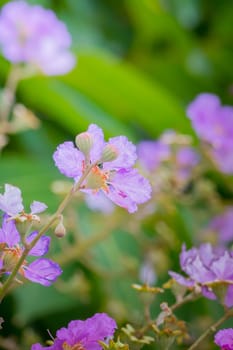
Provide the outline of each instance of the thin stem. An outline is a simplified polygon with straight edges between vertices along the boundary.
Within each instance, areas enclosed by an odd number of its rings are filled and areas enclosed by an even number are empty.
[[[172,311],[172,312],[180,307],[186,303],[190,301],[193,301],[201,295],[200,293],[200,295],[196,293],[190,293],[181,300],[182,301],[177,302],[168,308]],[[161,312],[156,319],[149,322],[143,327],[139,330],[140,334],[142,335],[154,325],[157,324],[157,320],[158,320],[161,314]]]
[[[70,191],[66,196],[59,206],[57,210],[51,217],[47,223],[42,228],[38,233],[31,243],[26,246],[21,256],[13,270],[4,284],[0,290],[0,303],[4,297],[5,296],[14,280],[14,279],[25,260],[30,251],[35,245],[41,237],[53,224],[59,217],[73,196],[80,188],[83,182],[95,164],[88,166],[87,168],[83,174],[78,182],[74,185]]]
[[[6,103],[4,107],[4,108],[1,109],[0,116],[1,121],[7,123],[11,109],[12,109],[15,99],[15,95],[18,83],[22,77],[22,71],[21,67],[17,66],[12,66],[12,67],[8,76],[4,90],[4,98],[6,99]]]
[[[107,238],[111,233],[113,228],[120,224],[119,223],[118,217],[115,218],[111,218],[111,220],[107,221],[105,226],[101,228],[101,230],[95,234],[90,237],[87,238],[76,242],[74,245],[70,246],[64,251],[61,254],[55,255],[54,260],[63,266],[74,260],[76,260],[81,256],[89,249],[93,246]]]
[[[191,293],[185,296],[182,300],[177,302],[170,307],[171,310],[173,311],[180,307],[186,303],[190,301],[194,301],[196,299],[201,296],[201,294],[197,294],[196,292],[192,293]]]
[[[215,332],[218,327],[225,321],[230,317],[233,316],[233,310],[232,308],[228,310],[218,321],[213,324],[199,337],[187,350],[193,350],[197,348],[197,347],[210,333]]]

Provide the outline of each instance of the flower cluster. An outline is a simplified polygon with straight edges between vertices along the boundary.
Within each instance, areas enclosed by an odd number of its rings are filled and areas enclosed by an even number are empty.
[[[233,174],[233,159],[232,155],[233,149],[233,108],[229,106],[222,106],[219,99],[216,95],[205,93],[200,95],[188,106],[187,113],[188,117],[191,119],[193,127],[202,141],[209,146],[209,153],[211,157],[222,172],[228,174]]]
[[[99,350],[102,348],[98,341],[103,341],[113,336],[114,332],[117,327],[116,322],[105,313],[96,313],[93,317],[89,318],[84,321],[80,320],[74,320],[69,323],[67,328],[62,328],[56,332],[56,337],[53,341],[53,345],[46,347],[44,347],[37,343],[32,346],[31,350],[75,350]]]
[[[33,201],[30,206],[31,211],[29,214],[25,213],[20,189],[14,186],[7,184],[5,186],[5,190],[4,194],[0,194],[0,210],[1,210],[13,219],[17,219],[17,220],[22,222],[27,220],[31,220],[38,221],[40,220],[38,216],[35,214],[38,214],[44,211],[47,207],[44,203],[36,201]]]
[[[43,211],[46,207],[43,203],[34,201],[31,206],[32,213],[26,214],[23,210],[21,192],[19,188],[7,184],[5,187],[5,193],[0,195],[0,210],[4,211],[2,225],[0,229],[0,246],[1,250],[0,257],[0,274],[10,274],[14,269],[22,255],[26,246],[30,244],[35,239],[38,234],[37,230],[32,232],[21,239],[21,236],[16,226],[16,221],[24,222],[25,221],[39,220],[39,217],[34,214]],[[18,271],[19,274],[27,279],[45,286],[50,286],[62,272],[62,271],[59,265],[51,260],[46,258],[39,258],[30,263],[25,260]],[[42,235],[29,252],[28,256],[34,256],[39,257],[43,256],[48,252],[50,243],[50,237]]]
[[[53,157],[56,165],[61,173],[68,177],[73,178],[77,183],[88,168],[91,170],[82,184],[81,191],[85,192],[94,196],[100,192],[104,193],[110,200],[119,206],[125,208],[131,213],[136,212],[138,204],[146,202],[150,197],[151,191],[151,187],[148,181],[144,177],[140,175],[137,169],[133,168],[137,157],[136,152],[136,147],[124,136],[110,138],[108,142],[105,142],[102,130],[96,124],[91,124],[87,131],[76,136],[76,147],[73,142],[65,142],[57,147]]]
[[[233,253],[226,250],[215,249],[208,243],[200,245],[199,249],[193,248],[187,251],[185,246],[182,247],[182,251],[180,255],[180,264],[182,269],[189,277],[185,277],[175,272],[170,271],[169,273],[178,283],[187,287],[191,287],[200,286],[203,295],[210,299],[215,299],[218,297],[222,303],[228,307],[233,306]]]
[[[165,179],[173,184],[176,184],[178,188],[184,187],[190,179],[192,174],[192,171],[199,162],[199,156],[195,150],[190,145],[190,138],[185,135],[180,135],[171,130],[169,130],[164,132],[158,140],[154,141],[143,141],[138,144],[137,150],[139,162],[146,171],[152,174],[158,174],[160,172],[161,178]],[[158,176],[156,176],[156,186],[161,189],[161,185],[160,181],[158,186]]]
[[[38,69],[46,75],[55,75],[64,74],[70,71],[73,67],[75,63],[75,59],[69,50],[71,43],[71,37],[67,30],[65,25],[61,22],[51,10],[45,9],[38,5],[31,6],[23,0],[8,2],[2,9],[0,16],[0,46],[5,57],[14,64],[21,63],[29,64]]]
[[[231,328],[227,329],[223,329],[219,331],[215,334],[215,342],[219,347],[220,345],[221,350],[233,350],[233,329]]]
[[[218,215],[211,220],[207,228],[207,230],[208,230],[212,231],[218,235],[217,239],[219,244],[223,244],[223,245],[229,242],[233,241],[233,207],[228,207],[222,214]]]

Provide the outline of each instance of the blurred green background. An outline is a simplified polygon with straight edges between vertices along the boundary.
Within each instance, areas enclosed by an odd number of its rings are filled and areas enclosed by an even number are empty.
[[[199,93],[208,91],[218,94],[224,103],[232,104],[233,100],[233,2],[226,0],[55,0],[27,1],[52,8],[68,27],[73,39],[73,51],[77,56],[77,67],[67,75],[59,77],[36,77],[22,81],[17,91],[17,100],[32,110],[42,122],[39,129],[10,136],[10,142],[1,154],[0,184],[9,183],[19,186],[22,190],[26,206],[34,199],[47,202],[51,214],[60,200],[50,191],[51,182],[56,179],[63,179],[53,165],[52,154],[59,143],[73,138],[79,132],[85,130],[90,123],[96,123],[104,129],[106,137],[122,134],[126,135],[134,142],[147,138],[156,138],[164,130],[170,128],[180,132],[193,134],[189,121],[185,115],[185,107]],[[132,311],[138,303],[136,293],[129,288],[130,282],[125,279],[112,281],[109,276],[99,278],[98,272],[92,270],[93,265],[99,264],[99,268],[112,269],[117,274],[121,259],[128,257],[140,261],[142,253],[139,242],[121,227],[92,255],[87,255],[86,260],[73,263],[65,273],[65,280],[77,269],[83,271],[89,289],[89,300],[82,300],[78,285],[73,294],[67,292],[66,296],[52,288],[47,289],[36,285],[27,285],[18,289],[15,293],[4,301],[2,315],[8,317],[4,332],[21,336],[24,326],[33,324],[40,328],[42,336],[46,338],[46,328],[54,330],[72,318],[83,318],[106,308],[106,298],[115,290],[115,308],[120,308],[116,300],[123,300],[127,305],[127,312],[123,312],[121,321],[126,319],[126,313]],[[87,235],[90,229],[87,224],[90,216],[80,204],[79,224]],[[3,87],[10,66],[2,57],[0,63],[0,82]],[[182,214],[176,221],[181,241],[187,236],[187,228],[183,222]],[[101,230],[101,223],[97,220],[91,227]],[[151,232],[153,224],[149,223],[144,230]],[[178,262],[177,255],[180,246],[177,244],[174,261]],[[93,258],[92,265],[86,262]],[[8,1],[0,1],[1,6]],[[206,302],[204,310],[210,306]],[[137,278],[132,275],[132,282]],[[139,314],[135,311],[136,319]]]

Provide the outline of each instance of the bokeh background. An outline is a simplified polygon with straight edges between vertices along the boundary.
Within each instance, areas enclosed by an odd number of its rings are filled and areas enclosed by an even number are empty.
[[[54,77],[35,77],[21,81],[17,91],[17,100],[32,110],[41,122],[39,128],[10,136],[9,143],[1,154],[0,184],[11,183],[21,188],[26,206],[34,199],[47,202],[51,214],[61,198],[50,190],[53,180],[63,179],[53,165],[52,154],[59,143],[73,138],[79,132],[84,131],[91,122],[103,127],[106,137],[125,134],[134,142],[158,137],[166,128],[195,136],[185,112],[186,106],[200,92],[212,92],[218,94],[225,104],[233,103],[233,2],[226,0],[70,0],[27,1],[45,6],[54,10],[59,18],[65,22],[73,38],[73,51],[77,56],[77,67],[66,76]],[[138,272],[150,244],[156,240],[155,220],[151,218],[139,227],[143,232],[143,239],[138,238],[133,215],[119,213],[108,219],[89,212],[83,203],[76,201],[77,212],[69,214],[72,220],[76,220],[70,230],[77,226],[82,239],[100,231],[113,230],[112,235],[93,248],[84,250],[72,259],[66,259],[61,248],[63,243],[54,239],[52,255],[58,255],[65,272],[60,282],[54,287],[46,288],[28,283],[14,291],[1,305],[1,314],[6,320],[2,335],[20,339],[26,348],[37,331],[43,339],[48,338],[46,328],[53,332],[71,319],[85,318],[97,311],[108,311],[121,323],[134,320],[139,323],[142,310],[137,293],[129,285],[139,281]],[[165,263],[161,269],[161,281],[166,280],[165,268],[178,268],[178,254],[182,241],[192,242],[195,231],[189,214],[181,210],[168,219],[174,230],[174,235],[168,238]],[[219,311],[214,309],[210,301],[198,305],[203,314],[202,321]],[[1,56],[0,63],[0,83],[3,88],[9,65]],[[181,316],[191,319],[190,310],[186,309]],[[74,234],[65,240],[66,244],[73,244]],[[158,308],[158,303],[154,303],[154,314]],[[200,314],[196,318],[196,326],[200,321]],[[8,1],[0,1],[1,7]],[[197,308],[194,303],[193,310]]]

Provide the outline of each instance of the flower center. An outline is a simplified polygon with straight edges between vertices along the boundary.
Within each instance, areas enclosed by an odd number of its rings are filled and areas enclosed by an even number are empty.
[[[104,191],[108,192],[107,179],[108,181],[108,174],[102,171],[98,166],[94,166],[91,171],[87,178],[86,183],[86,187],[89,189],[97,190],[99,189],[103,189]]]
[[[16,265],[22,254],[22,248],[18,246],[11,248],[5,247],[4,249],[3,247],[3,252],[1,255],[1,259],[3,262],[2,268],[2,272],[11,272],[14,268]],[[26,264],[26,261],[24,261],[19,271],[20,275],[24,275],[24,269],[23,269]]]
[[[85,349],[81,343],[79,342],[74,345],[70,345],[66,342],[65,341],[62,345],[62,349],[65,350],[85,350]]]

